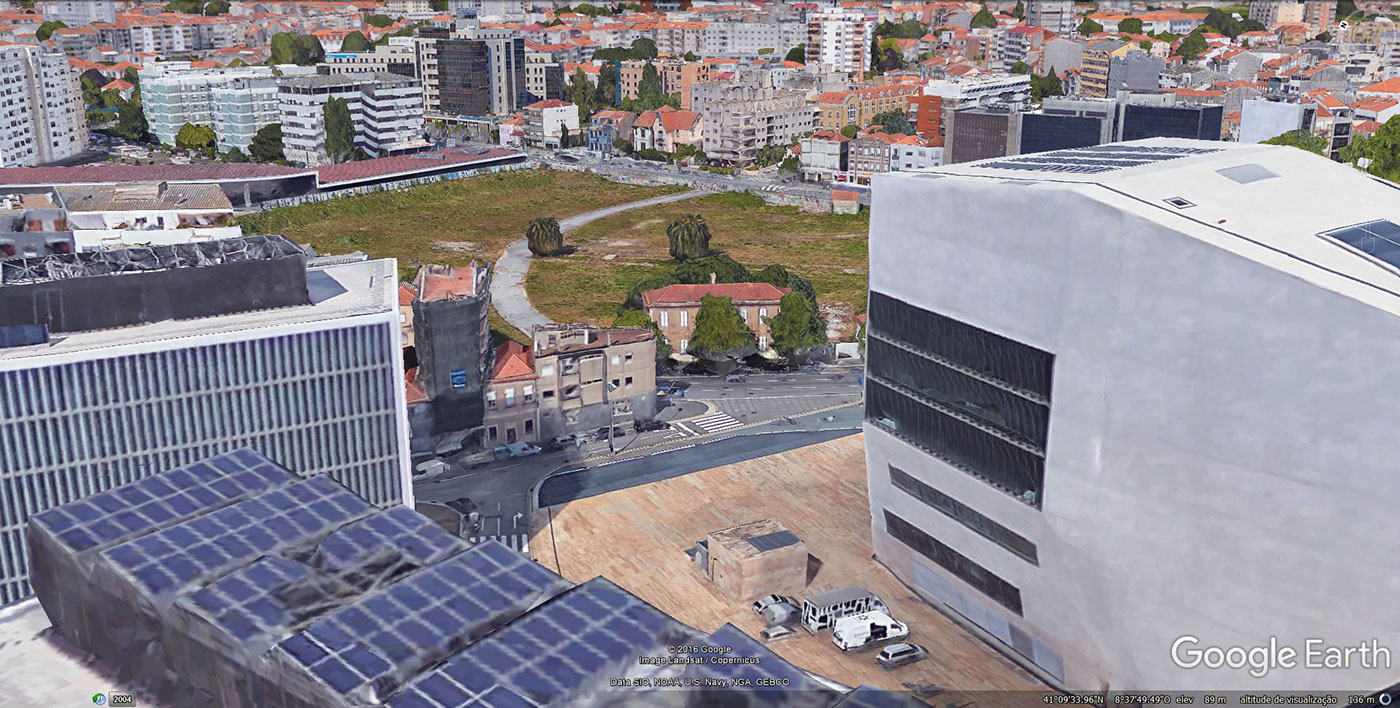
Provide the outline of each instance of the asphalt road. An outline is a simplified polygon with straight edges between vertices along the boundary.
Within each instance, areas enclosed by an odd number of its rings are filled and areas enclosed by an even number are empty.
[[[526,238],[510,244],[494,265],[490,287],[492,305],[508,323],[529,334],[536,325],[547,325],[553,322],[536,310],[529,301],[523,282],[529,267],[531,256]],[[560,221],[561,231],[566,232],[596,220],[629,210],[697,197],[710,192],[695,191],[664,196],[608,207],[565,218]]]
[[[677,477],[694,472],[765,456],[854,434],[856,429],[809,432],[782,432],[763,435],[745,435],[674,451],[554,475],[544,481],[537,491],[537,507],[543,508],[639,485]]]

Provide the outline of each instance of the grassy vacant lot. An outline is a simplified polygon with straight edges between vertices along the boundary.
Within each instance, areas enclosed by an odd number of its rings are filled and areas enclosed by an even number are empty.
[[[681,191],[673,187],[642,187],[615,183],[583,173],[529,170],[442,182],[405,189],[265,211],[238,219],[246,233],[282,233],[298,243],[311,243],[320,253],[343,253],[361,249],[372,257],[395,257],[405,269],[414,258],[424,263],[467,264],[473,259],[495,261],[507,244],[524,236],[528,222],[539,216],[565,217],[608,206]]]
[[[464,265],[475,259],[494,262],[509,243],[523,237],[529,221],[540,216],[566,217],[599,208],[681,191],[674,187],[642,187],[615,183],[583,173],[530,170],[447,181],[405,189],[270,210],[238,218],[246,233],[282,233],[298,243],[310,243],[319,253],[332,254],[360,250],[376,258],[398,258],[401,276],[408,278],[416,269],[412,262]],[[527,337],[491,311],[491,328],[499,336],[528,342]]]
[[[627,291],[660,268],[671,267],[665,228],[681,213],[700,213],[706,218],[712,235],[711,248],[726,254],[755,271],[769,264],[781,264],[812,281],[821,304],[835,308],[835,328],[847,333],[854,331],[853,315],[864,311],[868,276],[867,246],[868,210],[856,215],[804,214],[794,207],[770,207],[755,195],[725,193],[630,211],[594,222],[564,236],[566,245],[577,246],[578,252],[562,258],[533,259],[526,283],[531,301],[543,314],[558,321],[610,322]]]

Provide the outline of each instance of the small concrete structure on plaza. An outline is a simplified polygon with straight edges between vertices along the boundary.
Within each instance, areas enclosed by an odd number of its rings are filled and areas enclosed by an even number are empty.
[[[713,532],[707,535],[708,561],[702,570],[719,588],[735,600],[749,602],[772,593],[799,594],[805,589],[808,555],[805,544],[776,520],[769,518]]]

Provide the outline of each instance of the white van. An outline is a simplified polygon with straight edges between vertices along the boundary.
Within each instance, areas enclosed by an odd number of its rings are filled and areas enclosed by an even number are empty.
[[[836,621],[832,639],[833,643],[843,651],[858,649],[873,644],[907,637],[909,633],[907,625],[898,622],[883,612],[871,611],[864,613],[840,618]]]

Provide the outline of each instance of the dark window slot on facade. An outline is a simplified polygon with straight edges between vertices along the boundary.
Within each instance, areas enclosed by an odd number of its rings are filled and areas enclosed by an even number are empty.
[[[1037,547],[1029,540],[944,493],[917,479],[896,467],[889,465],[889,474],[892,485],[995,543],[1032,564],[1038,565]]]
[[[935,563],[974,588],[979,592],[1010,610],[1019,616],[1023,616],[1021,595],[1018,588],[886,509],[883,513],[887,529],[892,537]]]

